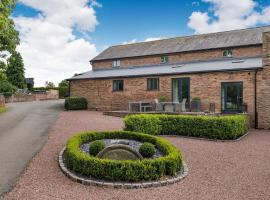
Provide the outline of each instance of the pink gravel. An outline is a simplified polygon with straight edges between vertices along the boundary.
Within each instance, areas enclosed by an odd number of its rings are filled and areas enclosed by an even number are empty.
[[[21,199],[34,200],[59,199],[143,199],[198,199],[202,200],[209,199],[227,199],[244,200],[251,199],[270,200],[270,131],[264,131],[252,130],[249,135],[240,141],[236,142],[217,142],[200,140],[177,137],[168,137],[175,145],[181,149],[189,169],[189,175],[183,180],[173,185],[162,187],[146,189],[134,189],[130,190],[105,188],[92,186],[85,186],[70,180],[61,172],[58,166],[57,159],[58,154],[65,144],[68,138],[78,131],[91,130],[106,130],[121,129],[123,125],[122,119],[108,116],[103,116],[100,112],[80,111],[62,113],[51,131],[48,141],[41,151],[36,155],[20,178],[12,191],[5,196],[5,199]]]

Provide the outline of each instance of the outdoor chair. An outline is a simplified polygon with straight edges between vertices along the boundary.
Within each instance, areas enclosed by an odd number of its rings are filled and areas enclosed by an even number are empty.
[[[182,99],[184,100],[180,103],[174,103],[175,107],[175,112],[179,113],[182,112],[186,112],[186,106],[185,108],[186,100],[187,99]]]
[[[155,111],[158,112],[163,112],[164,110],[163,109],[163,105],[160,103],[159,103],[158,99],[154,99],[155,105]]]
[[[172,104],[165,104],[165,112],[174,112],[174,105]]]

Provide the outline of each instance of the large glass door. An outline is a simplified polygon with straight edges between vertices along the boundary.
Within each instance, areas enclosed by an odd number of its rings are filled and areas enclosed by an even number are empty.
[[[184,98],[185,99],[186,99],[187,104],[189,104],[190,94],[190,78],[175,78],[177,79],[172,79],[172,98],[173,102],[182,102]]]
[[[221,88],[222,98],[221,100],[222,104],[222,112],[233,113],[242,112],[243,98],[243,83],[241,82],[232,82],[230,83],[222,83],[222,90]]]

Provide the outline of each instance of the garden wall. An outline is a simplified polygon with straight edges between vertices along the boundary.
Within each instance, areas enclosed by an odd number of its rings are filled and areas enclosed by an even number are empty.
[[[6,99],[6,102],[10,103],[13,102],[22,102],[35,101],[50,100],[54,100],[59,99],[59,94],[58,90],[48,90],[50,91],[38,92],[37,92],[29,94],[13,94],[10,98]]]

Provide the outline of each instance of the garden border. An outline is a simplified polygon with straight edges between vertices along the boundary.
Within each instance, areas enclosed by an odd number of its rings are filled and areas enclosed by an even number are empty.
[[[188,136],[180,135],[172,135],[174,134],[168,135],[158,135],[156,136],[163,137],[175,137],[184,138],[198,140],[208,141],[217,142],[236,142],[240,141],[249,135],[249,131],[247,131],[247,133],[238,138],[237,138],[233,140],[224,140],[214,139],[199,137]]]
[[[65,146],[61,151],[58,157],[58,162],[61,170],[67,177],[76,182],[84,185],[101,186],[122,189],[120,188],[129,189],[134,189],[143,188],[156,187],[168,185],[178,182],[184,178],[188,175],[188,168],[185,162],[183,161],[182,169],[181,170],[177,175],[170,178],[166,178],[165,180],[153,181],[138,182],[134,183],[130,182],[114,182],[102,180],[100,180],[92,178],[87,178],[79,176],[67,169],[63,161],[63,154],[66,148]]]

